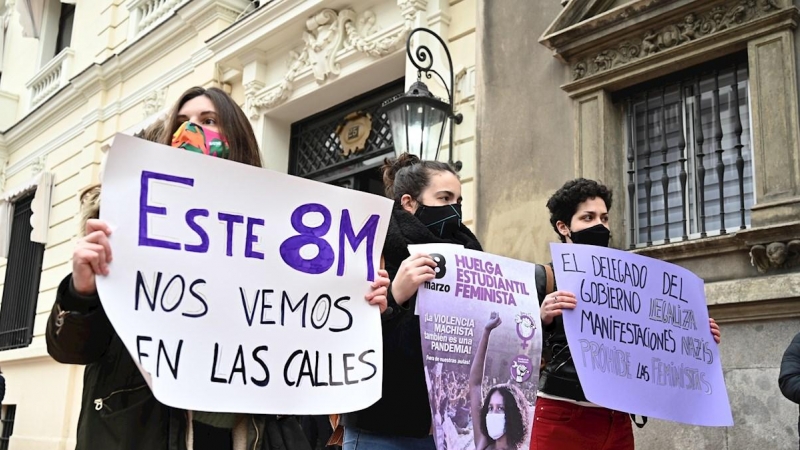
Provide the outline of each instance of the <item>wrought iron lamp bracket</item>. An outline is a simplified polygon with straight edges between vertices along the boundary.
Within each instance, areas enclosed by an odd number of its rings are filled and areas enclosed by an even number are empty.
[[[414,67],[418,70],[417,74],[417,78],[421,81],[423,75],[428,79],[432,79],[433,75],[436,75],[446,90],[449,104],[448,118],[452,121],[450,128],[450,138],[448,151],[449,155],[449,162],[455,166],[456,170],[460,170],[462,166],[461,161],[453,161],[452,157],[454,142],[454,125],[463,123],[463,114],[454,112],[454,80],[455,76],[453,67],[452,58],[448,47],[442,38],[430,29],[420,27],[413,30],[408,35],[406,47],[408,57]],[[412,51],[412,39],[415,34],[420,32],[428,34],[432,36],[439,42],[445,53],[449,70],[449,85],[439,72],[432,68],[434,62],[433,55],[429,47],[425,45],[418,46],[415,51]]]

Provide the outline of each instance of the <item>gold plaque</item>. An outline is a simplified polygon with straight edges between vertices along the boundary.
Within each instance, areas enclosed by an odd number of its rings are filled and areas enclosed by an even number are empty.
[[[344,122],[338,126],[335,132],[338,136],[342,146],[342,154],[346,157],[364,150],[366,142],[370,134],[372,127],[371,114],[358,111],[350,114],[344,118]]]

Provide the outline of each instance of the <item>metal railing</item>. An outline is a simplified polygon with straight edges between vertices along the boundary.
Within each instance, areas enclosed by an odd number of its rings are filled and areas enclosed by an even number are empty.
[[[30,109],[36,108],[66,85],[72,75],[72,67],[74,56],[74,52],[70,47],[63,50],[50,61],[28,82],[26,86],[29,92],[30,102]]]
[[[5,281],[0,309],[0,350],[4,350],[25,347],[31,344],[41,273],[44,248],[43,244],[32,242],[30,238],[32,229],[30,222],[33,192],[16,202],[14,212]]]
[[[743,229],[748,226],[753,197],[752,154],[750,143],[747,63],[737,59],[708,65],[691,73],[654,83],[628,94],[624,99],[627,123],[627,183],[630,249],[728,233],[731,229]]]

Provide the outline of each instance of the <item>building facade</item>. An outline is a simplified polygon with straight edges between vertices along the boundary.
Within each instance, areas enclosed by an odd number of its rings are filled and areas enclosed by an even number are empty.
[[[565,181],[580,176],[601,180],[615,190],[611,213],[612,245],[682,265],[704,278],[710,314],[721,324],[723,340],[720,351],[735,423],[731,428],[700,428],[653,420],[635,434],[638,449],[788,449],[797,447],[797,406],[782,397],[776,382],[783,351],[800,328],[800,240],[800,150],[798,118],[798,6],[791,0],[647,0],[483,1],[478,4],[477,47],[477,193],[480,200],[476,224],[487,251],[538,262],[549,261],[548,242],[556,241],[544,203]]]
[[[455,108],[465,119],[455,130],[454,159],[462,161],[466,222],[475,225],[475,28],[477,8],[475,0],[284,0],[262,1],[236,0],[0,0],[3,23],[0,64],[0,232],[2,299],[0,306],[0,363],[8,388],[0,416],[0,449],[73,449],[82,389],[82,367],[57,364],[47,354],[43,333],[59,282],[71,271],[71,257],[78,235],[79,192],[98,181],[102,158],[117,132],[135,133],[162,116],[183,91],[192,86],[219,87],[233,95],[251,118],[267,168],[374,193],[383,192],[377,167],[394,149],[386,118],[379,106],[383,101],[407,89],[416,79],[416,71],[406,59],[405,44],[409,32],[420,25],[434,30],[448,42],[455,67]],[[431,42],[419,41],[431,47],[437,65],[445,56]],[[444,95],[443,87],[427,81],[434,93]]]
[[[707,449],[796,448],[797,407],[783,398],[777,388],[778,365],[784,348],[800,327],[800,113],[798,107],[798,8],[793,0],[358,0],[64,0],[0,0],[4,28],[0,45],[0,282],[0,365],[9,385],[0,416],[0,449],[72,449],[82,388],[82,367],[56,364],[47,354],[43,334],[59,281],[71,270],[71,256],[78,234],[78,193],[99,180],[101,158],[117,132],[134,132],[163,116],[181,92],[194,85],[223,87],[240,103],[252,121],[267,168],[377,194],[383,190],[377,168],[394,147],[381,102],[407,89],[418,77],[405,52],[405,39],[413,28],[424,26],[446,38],[455,63],[455,108],[465,119],[456,129],[451,158],[462,162],[466,223],[478,233],[487,251],[536,262],[549,261],[548,242],[556,240],[543,204],[565,180],[580,176],[602,180],[615,189],[612,225],[615,246],[680,264],[704,278],[710,312],[723,326],[721,355],[736,425],[731,428],[697,428],[653,420],[636,433],[638,449]],[[430,45],[438,69],[446,58],[434,43],[421,37],[417,44]],[[445,91],[432,80],[424,80],[440,96]]]

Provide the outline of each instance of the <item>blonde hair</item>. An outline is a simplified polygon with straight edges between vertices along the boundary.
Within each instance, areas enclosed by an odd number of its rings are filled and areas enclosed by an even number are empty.
[[[79,196],[80,204],[80,218],[79,227],[80,225],[79,236],[85,235],[87,221],[91,219],[98,219],[100,208],[101,182],[89,186],[82,191]],[[163,120],[159,119],[144,129],[134,134],[133,136],[153,142],[158,142],[165,128],[165,124]],[[107,152],[101,162],[100,177],[102,183],[102,176],[104,169]]]

